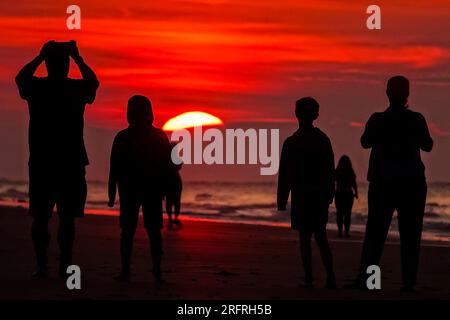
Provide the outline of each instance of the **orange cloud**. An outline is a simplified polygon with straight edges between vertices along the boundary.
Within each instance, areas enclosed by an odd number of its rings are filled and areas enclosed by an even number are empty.
[[[3,2],[0,6],[0,37],[3,62],[0,66],[0,75],[11,96],[16,94],[11,80],[19,68],[36,54],[44,42],[50,39],[65,40],[76,39],[86,60],[96,71],[101,81],[98,98],[88,120],[105,125],[116,125],[120,118],[128,96],[136,92],[149,95],[154,101],[156,114],[166,119],[176,114],[188,111],[191,106],[199,106],[224,118],[259,118],[284,119],[292,114],[279,106],[291,105],[297,96],[328,91],[351,95],[354,83],[381,83],[392,72],[403,73],[419,78],[426,74],[449,71],[450,46],[435,29],[447,30],[450,26],[449,2],[437,0],[411,6],[406,2],[396,3],[381,1],[385,21],[381,33],[371,33],[364,27],[365,9],[357,0],[347,2],[337,1],[317,2],[290,0],[272,1],[197,1],[151,2],[142,0],[125,3],[121,1],[81,0],[79,4],[82,10],[82,31],[71,32],[65,29],[65,8],[48,0],[33,5],[19,0],[12,3]]]

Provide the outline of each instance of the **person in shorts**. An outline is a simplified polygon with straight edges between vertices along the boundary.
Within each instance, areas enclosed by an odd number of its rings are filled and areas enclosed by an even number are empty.
[[[95,74],[80,55],[75,41],[65,42],[50,41],[45,44],[37,57],[23,67],[15,78],[21,98],[28,102],[29,118],[29,213],[33,218],[32,229],[32,239],[37,262],[37,269],[32,277],[47,278],[47,249],[50,239],[48,228],[48,221],[56,204],[59,219],[58,242],[60,251],[59,276],[65,279],[68,266],[72,264],[72,251],[75,235],[75,217],[83,217],[87,191],[85,176],[85,167],[89,163],[83,137],[84,125],[84,114],[86,105],[94,102],[99,83]],[[82,79],[69,79],[70,57],[81,71]],[[48,75],[44,77],[38,77],[34,75],[37,69],[44,61]]]
[[[304,281],[306,287],[312,288],[314,280],[312,266],[311,239],[314,235],[327,275],[326,288],[336,288],[335,275],[333,269],[332,253],[328,242],[326,228],[328,220],[328,209],[333,200],[335,187],[334,176],[334,154],[330,140],[326,134],[312,124],[319,117],[319,104],[314,98],[306,97],[297,101],[295,113],[299,123],[299,129],[284,142],[281,154],[278,182],[277,204],[280,211],[285,211],[289,194],[291,194],[291,227],[299,232],[300,251],[305,275]]]
[[[109,189],[109,206],[114,207],[116,195],[116,189],[118,189],[120,200],[120,216],[121,238],[120,242],[121,262],[121,272],[115,279],[119,281],[130,281],[130,266],[134,237],[138,222],[139,211],[142,207],[144,226],[149,237],[153,267],[153,275],[157,281],[161,281],[162,237],[161,232],[163,216],[162,202],[165,195],[172,165],[170,156],[171,148],[170,143],[165,133],[160,129],[153,126],[153,115],[151,102],[146,96],[136,95],[129,99],[128,103],[127,118],[129,126],[117,134],[113,143],[110,164]]]

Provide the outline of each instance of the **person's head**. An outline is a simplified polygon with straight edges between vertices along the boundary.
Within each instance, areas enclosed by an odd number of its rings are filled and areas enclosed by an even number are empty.
[[[127,119],[130,126],[137,127],[141,127],[153,124],[154,117],[153,114],[151,101],[147,97],[140,95],[135,95],[130,98],[128,102],[127,113]]]
[[[409,95],[410,91],[409,85],[409,81],[406,77],[402,76],[394,76],[388,80],[387,85],[386,93],[389,99],[391,106],[403,107],[407,105]]]
[[[346,155],[344,155],[339,159],[337,167],[344,168],[352,168],[352,165],[350,157]]]
[[[353,176],[355,175],[354,172],[352,165],[352,163],[350,157],[346,155],[343,155],[339,160],[337,165],[336,170],[338,173],[343,173],[347,175],[351,175]]]
[[[312,124],[314,120],[318,119],[319,113],[319,108],[320,108],[319,104],[314,98],[310,97],[305,97],[296,101],[296,103],[295,114],[300,124]]]
[[[70,65],[69,49],[67,43],[51,42],[48,46],[46,50],[45,59],[45,63],[47,71],[49,77],[56,78],[67,78],[68,76]]]

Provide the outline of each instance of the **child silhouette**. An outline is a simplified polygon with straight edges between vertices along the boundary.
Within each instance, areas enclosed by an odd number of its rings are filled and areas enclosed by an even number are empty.
[[[313,278],[311,252],[311,238],[313,234],[319,247],[321,255],[327,274],[326,288],[336,288],[336,282],[333,267],[331,250],[327,239],[326,228],[328,220],[328,208],[333,199],[334,193],[334,156],[330,140],[325,133],[312,125],[319,115],[319,105],[317,101],[309,96],[297,101],[295,113],[299,123],[299,129],[291,136],[286,139],[283,145],[280,162],[278,182],[278,191],[277,204],[279,210],[285,210],[288,197],[291,192],[291,227],[299,232],[300,248],[305,275],[305,287],[313,287]]]
[[[109,188],[109,207],[114,206],[117,185],[119,191],[120,203],[121,249],[122,271],[115,279],[121,281],[129,281],[130,275],[130,262],[133,244],[133,240],[138,220],[139,210],[142,206],[144,223],[150,242],[153,265],[153,274],[157,281],[161,280],[162,239],[161,232],[163,215],[162,204],[171,167],[170,151],[171,147],[168,139],[163,131],[153,126],[153,115],[151,101],[145,96],[135,95],[129,99],[128,105],[127,116],[129,127],[121,131],[116,135],[112,148],[110,167]]]

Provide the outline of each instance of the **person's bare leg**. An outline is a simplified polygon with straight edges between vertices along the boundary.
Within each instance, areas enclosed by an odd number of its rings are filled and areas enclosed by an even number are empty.
[[[342,238],[343,222],[343,215],[342,210],[341,208],[337,208],[336,211],[336,216],[338,231],[338,237],[341,238]]]
[[[168,227],[170,230],[173,226],[173,217],[172,219],[173,210],[172,212],[173,204],[172,199],[171,199],[168,197],[166,197],[166,211],[168,218]]]
[[[113,278],[118,281],[122,281],[126,282],[130,280],[130,273],[131,275],[130,269],[131,259],[133,247],[134,237],[136,229],[136,226],[132,225],[134,226],[123,227],[121,230],[120,248],[121,258],[121,273],[117,276]]]
[[[322,261],[324,265],[327,274],[326,287],[332,289],[336,288],[336,281],[333,266],[333,261],[331,249],[327,238],[326,229],[326,225],[324,228],[315,232],[314,237],[319,248]]]
[[[47,263],[47,250],[49,243],[48,221],[48,217],[33,217],[32,228],[31,232],[32,236],[33,245],[36,257],[37,266],[37,270],[32,274],[32,277],[37,278],[47,278],[48,274]]]
[[[130,272],[131,259],[133,248],[134,238],[136,230],[138,223],[139,212],[140,206],[139,202],[134,199],[128,194],[122,194],[120,209],[120,220],[121,234],[120,243],[121,265],[121,272],[116,276],[112,279],[119,281],[123,281],[126,282],[130,280],[131,270]]]
[[[147,232],[150,243],[150,248],[152,259],[152,263],[153,267],[152,271],[153,275],[158,282],[162,282],[162,277],[161,266],[163,250],[162,249],[162,239],[161,230],[154,228],[146,228]]]
[[[179,226],[181,225],[181,221],[179,219],[180,212],[181,206],[181,201],[180,197],[177,197],[177,199],[175,199],[174,204],[175,218],[174,223]]]
[[[59,216],[59,220],[60,218],[57,238],[59,246],[60,252],[59,275],[61,278],[65,278],[66,276],[67,267],[72,264],[72,251],[74,242],[75,234],[75,217],[69,217]]]
[[[344,214],[344,227],[346,239],[350,237],[350,233],[351,219],[352,207],[349,207]]]
[[[306,231],[300,231],[299,236],[300,250],[302,262],[304,270],[304,283],[305,287],[312,288],[314,279],[313,280],[312,263],[311,238],[312,234]]]

